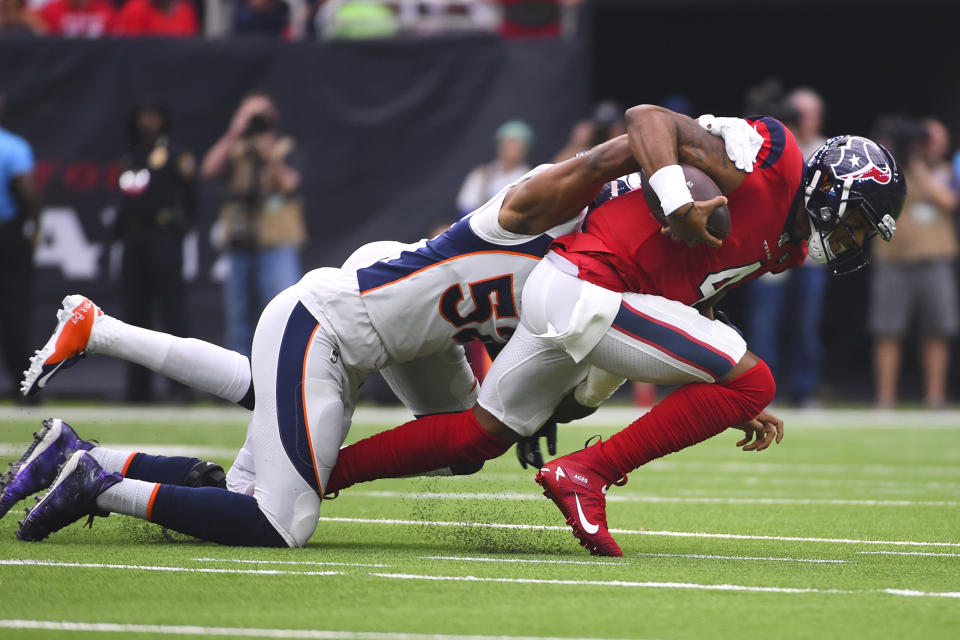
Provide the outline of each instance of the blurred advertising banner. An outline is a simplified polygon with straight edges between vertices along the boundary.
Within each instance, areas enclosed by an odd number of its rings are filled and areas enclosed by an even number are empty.
[[[118,196],[119,161],[126,150],[127,116],[134,105],[148,101],[166,103],[172,116],[172,138],[176,146],[192,151],[198,160],[225,131],[242,96],[256,89],[270,93],[279,107],[279,130],[296,138],[309,236],[303,268],[337,265],[362,243],[386,239],[414,241],[456,215],[454,198],[467,171],[494,156],[494,132],[503,121],[520,117],[531,125],[536,136],[530,159],[533,164],[548,160],[563,144],[573,124],[589,112],[589,71],[586,50],[581,42],[562,38],[512,42],[491,35],[331,43],[287,43],[253,39],[219,40],[108,39],[88,41],[56,39],[0,40],[0,92],[7,96],[7,127],[27,139],[33,147],[45,206],[36,261],[35,340],[42,341],[54,324],[54,311],[65,293],[84,292],[109,311],[121,316],[116,254],[111,261],[104,242]],[[199,182],[199,226],[186,239],[184,272],[188,280],[190,333],[222,344],[221,282],[227,265],[212,242],[210,230],[219,209],[221,184]],[[113,374],[94,381],[65,376],[55,393],[110,393],[123,385]]]

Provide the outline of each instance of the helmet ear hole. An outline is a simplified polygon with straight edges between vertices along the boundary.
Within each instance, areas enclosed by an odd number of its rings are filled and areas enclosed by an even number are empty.
[[[820,218],[825,222],[830,221],[834,214],[833,209],[828,206],[820,207],[819,214]]]

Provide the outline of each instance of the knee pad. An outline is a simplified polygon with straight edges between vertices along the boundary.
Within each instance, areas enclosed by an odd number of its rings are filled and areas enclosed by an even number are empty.
[[[311,491],[302,493],[296,498],[293,508],[293,515],[290,529],[287,533],[286,537],[291,546],[298,547],[304,546],[313,534],[318,524],[322,501],[320,496]]]

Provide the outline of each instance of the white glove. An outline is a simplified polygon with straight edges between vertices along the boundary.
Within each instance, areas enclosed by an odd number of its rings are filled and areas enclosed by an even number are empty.
[[[738,169],[748,173],[753,171],[755,159],[763,143],[763,137],[749,124],[741,118],[721,117],[706,114],[698,117],[698,123],[713,135],[721,137],[724,141],[728,156]]]

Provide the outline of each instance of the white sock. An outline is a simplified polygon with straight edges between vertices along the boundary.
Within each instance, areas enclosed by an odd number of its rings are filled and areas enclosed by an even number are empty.
[[[95,324],[87,346],[87,352],[104,354],[139,364],[190,387],[212,394],[232,402],[238,402],[246,395],[251,383],[250,363],[246,356],[204,341],[191,338],[182,338],[128,324],[104,313]]]
[[[128,459],[136,452],[131,450],[123,450],[111,449],[100,446],[95,446],[88,452],[105,471],[109,473],[122,473]]]
[[[146,520],[152,494],[159,484],[126,478],[102,492],[96,499],[96,504],[100,509],[110,512],[133,516]]]

